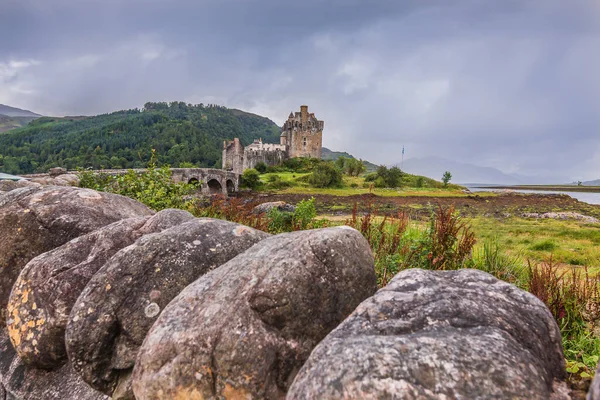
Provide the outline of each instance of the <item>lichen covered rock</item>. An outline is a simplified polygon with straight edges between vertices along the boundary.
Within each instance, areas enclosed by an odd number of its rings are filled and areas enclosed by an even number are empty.
[[[148,334],[139,353],[134,372],[133,384],[136,399],[231,398],[279,399],[284,396],[295,375],[314,347],[363,300],[376,291],[376,280],[373,257],[368,244],[359,232],[349,227],[338,227],[278,235],[262,241],[222,266],[205,275],[182,291],[165,309]]]
[[[46,370],[27,367],[14,352],[6,335],[0,330],[0,399],[15,400],[109,400],[107,396],[91,388],[76,374],[68,363],[55,370]]]
[[[202,218],[184,223],[158,233],[145,235],[134,243],[115,254],[90,280],[72,308],[66,330],[67,353],[74,367],[87,383],[113,397],[130,398],[129,378],[138,350],[150,328],[163,309],[181,290],[207,272],[225,263],[269,235],[263,232],[237,224],[216,219]]]
[[[70,240],[122,219],[127,218],[153,215],[152,211],[142,204],[124,196],[71,187],[44,187],[28,186],[9,191],[0,198],[0,326],[4,326],[6,317],[5,310],[10,291],[22,268],[34,257],[62,245]]]
[[[74,239],[62,246],[36,257],[25,266],[13,287],[7,308],[8,313],[7,328],[13,345],[23,362],[29,365],[44,368],[53,368],[62,365],[66,358],[64,336],[69,314],[74,303],[91,278],[111,257],[121,249],[132,244],[143,235],[161,231],[195,218],[190,213],[180,210],[162,210],[151,217],[141,217],[125,219],[103,227],[93,232]]]
[[[553,386],[560,386],[565,377],[564,362],[559,328],[545,305],[532,295],[482,272],[474,270],[446,271],[414,270],[401,271],[389,284],[363,303],[317,346],[297,376],[288,394],[287,399],[354,399],[377,398],[417,399],[458,398],[468,399],[505,398],[545,399],[563,398],[565,391],[553,391]]]

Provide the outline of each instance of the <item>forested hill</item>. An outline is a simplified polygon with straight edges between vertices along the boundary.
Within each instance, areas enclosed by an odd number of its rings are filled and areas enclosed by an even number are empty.
[[[134,168],[147,166],[152,148],[157,150],[159,164],[168,164],[174,167],[181,166],[220,167],[223,141],[239,137],[243,145],[251,143],[253,139],[262,137],[265,142],[279,142],[280,128],[272,121],[267,118],[237,110],[214,105],[189,105],[182,102],[166,103],[145,103],[143,110],[133,109],[91,117],[39,118],[25,127],[13,130],[0,135],[0,172],[22,174],[47,171],[51,167],[60,166],[68,169],[85,168]]]

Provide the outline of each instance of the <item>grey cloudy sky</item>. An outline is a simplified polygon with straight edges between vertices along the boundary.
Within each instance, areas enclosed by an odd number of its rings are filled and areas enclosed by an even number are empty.
[[[506,172],[536,175],[558,174],[575,179],[600,179],[600,1],[594,0],[225,0],[0,0],[0,102],[49,115],[95,114],[142,106],[146,101],[180,100],[193,103],[215,103],[259,113],[282,125],[289,112],[306,103],[325,122],[324,145],[379,163],[399,163],[402,145],[406,146],[406,157],[443,156],[450,159],[498,168]]]

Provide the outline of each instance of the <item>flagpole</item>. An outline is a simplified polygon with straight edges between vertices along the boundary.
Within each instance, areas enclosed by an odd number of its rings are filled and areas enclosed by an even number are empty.
[[[401,169],[403,172],[403,166],[404,150],[404,146],[403,144],[402,151],[401,165]]]

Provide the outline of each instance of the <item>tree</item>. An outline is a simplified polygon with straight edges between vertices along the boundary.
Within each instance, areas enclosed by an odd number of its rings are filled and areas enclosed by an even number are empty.
[[[347,159],[345,163],[345,171],[347,175],[352,176],[357,176],[364,172],[366,169],[362,161],[357,159],[351,158],[352,159]]]
[[[448,171],[447,171],[443,174],[442,181],[444,183],[444,187],[447,187],[452,177],[452,174]]]
[[[386,180],[386,182],[389,188],[390,187],[395,188],[400,186],[401,185],[402,177],[403,174],[399,167],[393,167],[388,170],[388,176]]]
[[[255,189],[260,186],[261,182],[260,180],[260,176],[259,172],[255,169],[246,169],[242,174],[242,185],[251,189]]]
[[[347,160],[349,161],[350,160],[343,156],[339,156],[335,161],[335,165],[340,171],[344,171],[346,167],[347,161]]]

